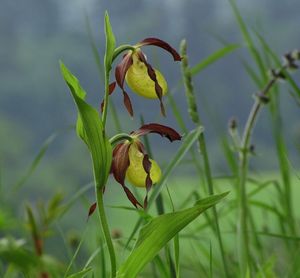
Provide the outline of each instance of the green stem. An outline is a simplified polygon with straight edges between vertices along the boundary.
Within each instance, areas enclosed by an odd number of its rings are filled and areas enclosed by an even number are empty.
[[[120,133],[110,138],[109,141],[111,145],[115,145],[117,143],[121,141],[127,140],[131,142],[134,140],[131,136],[125,133]]]
[[[294,213],[292,208],[293,204],[291,196],[292,196],[291,180],[290,175],[290,169],[288,165],[286,154],[287,153],[286,146],[282,132],[282,124],[280,115],[278,99],[278,92],[276,92],[276,96],[272,100],[270,107],[272,117],[273,131],[274,136],[277,149],[277,153],[282,182],[284,186],[284,197],[283,208],[285,212],[287,221],[290,229],[290,232],[294,235],[296,235],[295,222]]]
[[[245,277],[250,267],[249,262],[250,255],[249,250],[249,244],[247,224],[248,224],[248,204],[246,188],[246,181],[248,173],[248,163],[249,165],[248,157],[249,151],[252,132],[255,125],[256,120],[263,105],[263,98],[267,98],[269,92],[280,76],[279,74],[270,79],[270,80],[259,94],[254,103],[249,114],[244,130],[241,145],[239,172],[238,186],[239,190],[239,206],[238,229],[238,238],[239,242],[238,247],[238,252],[241,277]],[[279,72],[283,72],[288,66],[282,66]]]
[[[135,51],[136,49],[137,48],[131,45],[129,45],[125,44],[127,45],[122,45],[116,48],[115,48],[112,59],[112,62],[123,52],[127,50]]]
[[[204,168],[205,175],[207,182],[209,194],[212,195],[214,194],[212,176],[210,166],[206,144],[204,133],[201,133],[198,140],[199,144],[199,148],[203,156]],[[220,229],[217,211],[215,205],[212,209],[215,222],[215,231],[217,238],[219,246],[223,264],[224,269],[226,277],[230,277],[225,255],[225,251],[223,242]]]
[[[191,118],[194,123],[198,126],[202,126],[202,122],[200,118],[199,114],[197,110],[197,105],[195,97],[194,90],[191,73],[189,68],[187,55],[186,52],[186,42],[184,39],[181,43],[182,70],[183,74],[186,93],[188,104],[188,110]],[[198,140],[200,152],[202,153],[204,166],[204,171],[208,189],[209,194],[213,195],[214,194],[212,174],[211,171],[210,166],[204,133],[201,133]],[[225,274],[226,277],[230,277],[225,255],[225,252],[222,238],[220,230],[218,216],[217,211],[215,205],[212,209],[214,218],[214,231],[216,234],[219,245]]]
[[[105,128],[107,116],[108,105],[109,97],[109,74],[110,72],[106,70],[105,73],[105,91],[104,104],[102,118],[103,129],[105,132]]]
[[[110,231],[107,220],[104,207],[103,198],[103,192],[100,188],[99,190],[96,186],[96,193],[97,203],[98,213],[101,224],[102,230],[105,238],[109,253],[111,264],[111,276],[112,278],[116,276],[116,258],[112,240],[111,237]]]

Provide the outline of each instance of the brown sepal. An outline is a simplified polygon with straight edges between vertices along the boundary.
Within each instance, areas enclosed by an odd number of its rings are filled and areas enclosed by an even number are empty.
[[[155,84],[155,91],[160,103],[161,112],[163,116],[166,116],[165,109],[163,104],[162,99],[163,94],[162,89],[158,82],[155,71],[152,67],[147,61],[145,55],[141,52],[143,51],[138,51],[140,52],[137,52],[139,59],[144,63],[147,68],[147,71],[148,75],[150,78]]]
[[[129,51],[123,58],[121,62],[117,65],[115,71],[115,75],[116,81],[118,85],[122,90],[123,94],[123,101],[125,106],[131,117],[133,117],[133,110],[132,105],[130,99],[128,95],[124,89],[124,82],[126,75],[127,72],[129,68],[133,63],[132,55]]]
[[[124,105],[126,108],[131,117],[133,117],[134,113],[133,114],[133,109],[131,101],[129,96],[123,89],[123,101]]]
[[[123,184],[122,187],[125,192],[128,199],[137,209],[138,207],[138,206],[142,208],[144,207],[140,204],[140,203],[135,197],[131,191]]]
[[[150,177],[150,171],[152,164],[150,160],[149,161],[149,157],[148,154],[145,154],[143,158],[142,164],[144,169],[147,174],[147,176],[145,182],[146,188],[148,192],[150,190],[152,185],[152,181]]]
[[[115,81],[110,84],[109,85],[109,95],[111,95],[114,91],[116,86],[116,82]],[[101,113],[103,113],[104,103],[104,98],[101,103],[100,108]]]
[[[92,204],[89,209],[87,220],[88,221],[90,216],[94,213],[97,207],[97,203],[96,202]]]
[[[150,176],[150,172],[152,164],[149,158],[148,154],[145,154],[143,158],[143,167],[145,171],[147,174],[145,181],[146,189],[146,195],[144,199],[144,208],[147,208],[148,202],[148,192],[150,191],[153,184],[153,183]]]
[[[114,92],[116,85],[116,81],[115,81],[109,84],[109,95],[110,95]]]
[[[123,58],[121,62],[117,65],[115,71],[115,75],[116,81],[119,87],[124,91],[124,82],[127,71],[129,68],[133,63],[132,55],[131,53],[127,53]]]
[[[139,43],[142,46],[149,45],[153,45],[162,48],[167,51],[173,56],[175,62],[176,61],[181,61],[181,59],[182,59],[177,51],[166,42],[160,39],[151,37],[145,39]]]
[[[125,185],[125,180],[127,168],[128,168],[130,164],[129,157],[129,150],[130,144],[125,143],[121,143],[117,145],[116,146],[113,151],[113,157],[112,168],[111,170],[115,179],[122,187],[125,192],[127,197],[132,204],[137,208],[139,207],[137,206],[143,207],[138,201],[133,194]]]
[[[150,133],[155,133],[159,134],[164,137],[168,138],[171,142],[178,140],[181,140],[182,137],[178,132],[171,128],[167,126],[155,123],[149,123],[151,124],[146,124],[142,126],[137,130],[131,133],[134,135],[141,136],[146,135]]]
[[[140,140],[136,140],[138,141],[135,141],[135,145],[136,145],[139,151],[145,155],[146,153],[146,152],[145,148],[143,144]],[[134,132],[130,133],[133,134],[133,133]]]
[[[129,150],[130,144],[125,143],[121,143],[117,145],[116,146],[113,151],[112,171],[114,177],[116,181],[122,185],[124,185],[127,168],[128,168],[130,163],[129,158]]]

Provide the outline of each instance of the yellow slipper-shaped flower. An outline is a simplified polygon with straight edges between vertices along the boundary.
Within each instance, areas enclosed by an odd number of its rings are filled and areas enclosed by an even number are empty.
[[[146,98],[154,99],[158,98],[155,88],[155,83],[148,74],[146,65],[139,59],[137,54],[133,53],[132,56],[133,61],[132,65],[128,68],[125,79],[127,83],[131,90],[137,94]],[[168,88],[166,80],[163,76],[158,70],[154,69],[155,73],[158,83],[162,89],[162,95],[166,94]]]
[[[144,154],[138,149],[137,145],[133,143],[130,147],[129,150],[129,158],[130,164],[126,172],[126,179],[133,185],[137,187],[146,187],[146,183],[145,182],[147,175],[146,171],[144,170],[143,163]],[[157,163],[153,160],[149,159],[151,163],[150,176],[151,179],[153,184],[157,183],[160,180],[161,176],[161,170]]]

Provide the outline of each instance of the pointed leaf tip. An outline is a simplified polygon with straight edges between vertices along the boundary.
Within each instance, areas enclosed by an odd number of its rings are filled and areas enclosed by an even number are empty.
[[[106,45],[106,50],[104,59],[105,63],[105,71],[108,72],[111,70],[112,64],[113,55],[116,43],[115,39],[110,22],[109,16],[107,10],[105,13],[104,21],[105,27]]]

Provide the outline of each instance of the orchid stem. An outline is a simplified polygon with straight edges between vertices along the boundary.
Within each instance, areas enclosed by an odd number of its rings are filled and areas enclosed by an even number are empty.
[[[103,129],[105,133],[105,129],[107,114],[108,107],[109,95],[109,73],[110,73],[107,69],[105,72],[105,93],[104,102],[102,118]]]
[[[111,276],[112,278],[116,276],[116,258],[115,251],[113,245],[109,228],[105,212],[103,200],[103,190],[96,187],[96,191],[97,203],[98,213],[102,229],[105,239],[108,249],[110,258],[111,266]]]
[[[129,51],[132,50],[130,51],[135,51],[136,49],[137,48],[131,45],[125,44],[126,45],[122,45],[116,48],[115,48],[112,59],[112,62],[123,52],[127,50]]]

